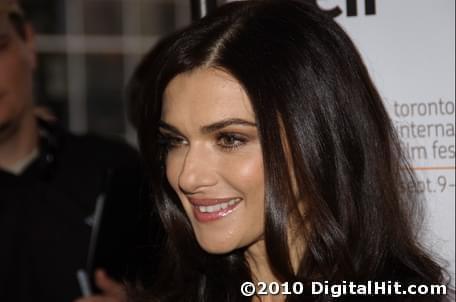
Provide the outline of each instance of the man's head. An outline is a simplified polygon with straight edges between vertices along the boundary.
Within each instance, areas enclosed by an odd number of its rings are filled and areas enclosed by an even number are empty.
[[[15,133],[21,127],[26,119],[30,119],[33,114],[33,106],[32,102],[33,94],[33,72],[36,65],[34,36],[32,28],[24,21],[22,11],[17,1],[9,0],[0,0],[0,144],[6,139]]]
[[[26,22],[23,10],[22,9],[18,2],[19,1],[11,0],[0,0],[0,13],[7,13],[11,23],[12,23],[16,30],[19,35],[24,39],[26,38]]]

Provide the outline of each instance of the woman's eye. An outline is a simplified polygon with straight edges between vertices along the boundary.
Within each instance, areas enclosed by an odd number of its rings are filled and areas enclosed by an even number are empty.
[[[222,133],[218,135],[217,140],[217,144],[222,148],[230,150],[235,149],[243,145],[247,142],[247,139],[243,136],[238,134],[230,133]]]

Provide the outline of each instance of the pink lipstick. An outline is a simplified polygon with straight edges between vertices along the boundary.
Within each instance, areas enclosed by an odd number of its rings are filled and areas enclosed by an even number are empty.
[[[242,200],[242,198],[235,197],[235,198],[208,199],[198,199],[188,198],[193,207],[193,212],[196,219],[201,222],[208,222],[216,220],[224,217],[230,214],[237,206]]]

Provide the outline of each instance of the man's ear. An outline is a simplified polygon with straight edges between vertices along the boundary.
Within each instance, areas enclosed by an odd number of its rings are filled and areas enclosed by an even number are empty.
[[[24,27],[25,31],[25,42],[27,49],[29,62],[33,69],[36,69],[37,65],[36,49],[36,45],[35,32],[31,24],[30,23],[26,23]]]

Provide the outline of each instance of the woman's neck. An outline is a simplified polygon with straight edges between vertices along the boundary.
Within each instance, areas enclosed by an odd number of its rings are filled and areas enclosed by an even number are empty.
[[[253,280],[255,282],[270,282],[277,281],[277,279],[272,272],[270,264],[267,256],[265,243],[263,238],[257,242],[250,246],[247,250],[245,255],[251,271]]]
[[[266,245],[263,237],[254,243],[246,250],[245,255],[252,273],[253,280],[258,281],[277,281],[277,278],[273,274],[266,250]],[[293,271],[296,273],[298,271],[300,263],[305,251],[305,243],[299,233],[304,230],[299,230],[291,231],[289,228],[288,233],[288,244],[290,255],[289,255]]]
[[[272,282],[280,282],[273,272],[271,266],[266,250],[266,246],[264,238],[262,238],[250,246],[245,252],[245,256],[250,268],[253,282],[257,285],[260,282],[264,282],[268,285]],[[304,253],[305,245],[302,238],[297,231],[293,232],[289,229],[288,234],[288,245],[290,253],[289,256],[294,274],[298,271],[300,263]],[[254,297],[251,302],[280,302],[285,301],[286,296],[282,295],[265,295],[258,297]]]
[[[263,238],[248,248],[245,255],[251,271],[252,275],[252,279],[256,286],[258,291],[258,282],[265,282],[268,286],[272,282],[279,282],[272,272],[271,267],[268,260],[265,243]],[[253,296],[252,302],[281,302],[285,301],[285,295],[262,295],[260,296]]]

